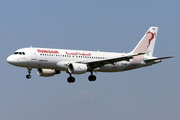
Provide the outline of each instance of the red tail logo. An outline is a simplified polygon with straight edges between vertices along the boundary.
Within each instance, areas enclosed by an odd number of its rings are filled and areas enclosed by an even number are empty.
[[[79,70],[83,70],[82,69],[79,65],[78,68]]]
[[[149,46],[148,44],[147,49],[150,45],[150,44],[154,37],[156,37],[156,33],[153,34],[152,32],[148,31],[146,34],[146,35],[150,33],[152,36],[149,40]]]

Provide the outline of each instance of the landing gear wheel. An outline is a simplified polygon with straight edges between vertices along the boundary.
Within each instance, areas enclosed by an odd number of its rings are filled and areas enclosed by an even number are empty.
[[[68,77],[67,81],[70,83],[74,83],[75,82],[75,78],[70,76],[71,77]]]
[[[95,81],[96,80],[96,76],[95,75],[91,75],[88,77],[89,81]]]
[[[29,79],[31,78],[31,75],[26,75],[26,78]]]
[[[72,77],[71,73],[67,72],[70,76],[67,78],[67,81],[70,83],[74,83],[75,82],[75,78],[73,77]]]
[[[28,68],[28,75],[26,75],[26,78],[29,79],[31,78],[31,75],[30,75],[32,68],[28,67],[27,70]]]

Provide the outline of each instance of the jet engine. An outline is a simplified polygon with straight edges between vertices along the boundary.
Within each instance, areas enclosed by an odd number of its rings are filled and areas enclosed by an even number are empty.
[[[86,64],[74,63],[70,63],[68,66],[68,72],[74,74],[82,74],[87,72],[88,68]]]
[[[37,73],[39,76],[46,77],[54,76],[56,74],[60,74],[60,71],[59,70],[49,69],[37,69]]]

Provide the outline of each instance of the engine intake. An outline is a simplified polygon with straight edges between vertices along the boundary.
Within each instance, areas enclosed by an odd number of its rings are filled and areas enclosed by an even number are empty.
[[[49,69],[37,69],[37,73],[39,76],[46,77],[54,76],[56,74],[60,74],[60,71],[59,70]]]
[[[86,64],[74,63],[70,63],[68,66],[68,72],[74,74],[81,74],[86,73],[88,68]]]

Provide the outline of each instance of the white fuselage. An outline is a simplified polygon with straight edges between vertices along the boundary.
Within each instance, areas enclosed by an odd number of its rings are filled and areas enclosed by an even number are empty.
[[[126,53],[117,53],[109,52],[89,51],[75,50],[59,49],[39,48],[24,48],[17,50],[14,54],[8,57],[7,60],[10,64],[21,67],[41,68],[49,69],[53,69],[63,71],[67,71],[68,67],[67,67],[69,63],[77,62],[84,63],[88,62],[89,61],[93,61],[107,59],[119,57],[127,55]],[[96,68],[94,71],[105,72],[116,72],[128,70],[137,68],[147,66],[151,64],[155,64],[156,63],[151,63],[145,64],[147,63],[143,62],[144,58],[145,55],[140,55],[143,57],[134,57],[134,59],[137,59],[137,62],[133,62],[132,64],[130,59],[130,61],[126,61],[116,62],[111,64],[107,64],[101,67]],[[143,59],[139,61],[138,59]]]

